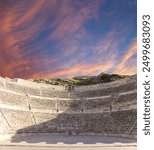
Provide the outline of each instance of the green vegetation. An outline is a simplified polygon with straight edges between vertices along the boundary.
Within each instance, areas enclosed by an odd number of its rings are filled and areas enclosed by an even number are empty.
[[[45,83],[53,85],[70,85],[74,86],[83,85],[90,85],[104,83],[113,81],[127,77],[129,77],[125,75],[111,74],[102,73],[97,76],[82,76],[71,78],[49,78],[37,79],[33,79],[34,82],[43,83]]]

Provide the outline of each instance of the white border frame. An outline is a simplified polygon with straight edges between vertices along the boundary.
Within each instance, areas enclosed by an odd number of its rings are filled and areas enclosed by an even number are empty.
[[[154,46],[153,42],[154,38],[154,1],[152,0],[138,0],[137,3],[137,110],[138,114],[137,125],[137,150],[153,150],[154,148]],[[142,84],[144,82],[145,76],[142,71],[142,47],[142,16],[145,15],[150,15],[150,28],[151,26],[150,34],[151,34],[150,38],[151,42],[150,43],[151,47],[150,49],[151,55],[150,53],[151,63],[150,62],[151,70],[150,76],[151,88],[150,90],[151,94],[151,99],[150,97],[151,103],[150,102],[151,109],[151,116],[150,114],[151,119],[150,120],[151,122],[150,127],[151,125],[151,130],[150,135],[144,135],[144,133],[142,130],[144,126],[143,114],[144,112],[144,103],[143,98],[144,90]]]

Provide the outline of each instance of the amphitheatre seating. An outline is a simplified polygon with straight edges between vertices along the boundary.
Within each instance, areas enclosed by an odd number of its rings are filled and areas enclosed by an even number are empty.
[[[114,109],[121,110],[122,108],[127,109],[125,108],[129,109],[131,106],[131,108],[135,108],[136,110],[137,103],[136,98],[137,100],[137,94],[135,89],[134,91],[132,91],[124,93],[120,93],[116,101],[112,104],[112,108]]]
[[[134,91],[128,92],[119,94],[118,100],[114,103],[121,103],[125,102],[136,101],[137,97],[136,90]]]
[[[121,111],[111,112],[111,114],[107,121],[106,126],[104,127],[104,131],[105,133],[116,134],[120,134],[118,133],[124,134],[128,134],[129,130],[130,128],[131,130],[131,128],[136,120],[137,120],[136,111],[137,110],[124,110],[126,111]]]
[[[59,100],[57,101],[57,105],[58,109],[57,107],[58,112],[65,112],[63,113],[69,112],[73,112],[73,111],[77,113],[78,112],[82,112],[83,108],[82,104],[82,100],[72,100],[74,101],[70,100]]]
[[[88,99],[89,98],[85,99],[83,97],[83,112],[89,112],[87,111],[91,112],[91,111],[95,112],[99,112],[103,110],[106,111],[104,110],[108,110],[108,112],[110,108],[112,103],[112,96],[105,96],[103,97],[97,97],[96,99],[96,97]]]
[[[75,87],[71,90],[66,90],[64,86],[57,86],[49,85],[41,83],[37,83],[20,79],[10,79],[0,78],[0,134],[17,133],[43,133],[64,134],[99,135],[113,135],[120,136],[122,135],[135,137],[136,133],[136,119],[137,115],[136,108],[136,101],[137,97],[136,90],[136,78],[134,75],[133,77],[122,79],[120,80],[102,84],[87,86],[79,86]]]
[[[24,95],[19,95],[14,93],[10,93],[5,91],[0,91],[0,104],[2,104],[12,106],[27,107],[27,100],[28,98]]]
[[[56,108],[56,100],[52,99],[54,100],[51,99],[41,98],[30,97],[28,101],[29,101],[29,106],[30,104],[31,110],[32,112],[38,109],[39,111],[44,110],[45,113],[45,110],[50,110],[50,112],[54,112],[57,111]]]
[[[42,89],[41,92],[43,97],[54,97],[65,98],[69,98],[69,95],[67,91],[56,91],[48,89],[44,89],[46,90]]]
[[[113,93],[120,93],[125,92],[136,89],[136,84],[133,83],[135,82],[130,82],[126,83],[127,84],[112,87],[112,86],[107,88],[103,87],[104,88],[95,89],[87,91],[75,92],[74,91],[71,95],[71,98],[75,98],[79,97],[83,98],[81,97],[95,97],[109,95]]]
[[[13,131],[15,131],[22,128],[29,126],[33,124],[33,121],[31,116],[29,112],[27,111],[16,110],[6,109],[1,109],[1,111],[5,117],[6,119],[7,117],[7,123],[8,121],[9,125]]]

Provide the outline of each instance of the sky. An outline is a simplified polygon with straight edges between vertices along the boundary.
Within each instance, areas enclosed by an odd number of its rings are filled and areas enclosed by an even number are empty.
[[[0,0],[0,76],[14,78],[23,78],[27,79],[34,78],[64,78],[78,76],[93,75],[97,75],[103,72],[108,73],[122,74],[129,75],[136,74],[137,29],[137,4],[136,0]]]

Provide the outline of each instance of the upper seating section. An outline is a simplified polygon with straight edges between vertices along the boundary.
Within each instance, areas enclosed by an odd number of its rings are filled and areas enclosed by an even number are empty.
[[[14,92],[25,95],[29,95],[54,98],[64,98],[79,99],[91,97],[97,97],[111,95],[115,93],[120,93],[129,91],[134,90],[136,90],[136,78],[134,77],[130,78],[127,78],[112,82],[101,84],[86,86],[78,86],[73,88],[73,90],[69,91],[66,90],[64,86],[51,85],[40,83],[35,83],[31,81],[21,80],[23,79],[10,79],[0,78],[0,89],[7,90],[13,92]]]
[[[116,86],[105,87],[105,85],[102,89],[101,86],[99,89],[95,89],[86,91],[82,91],[78,92],[75,91],[71,93],[71,98],[77,98],[81,97],[79,98],[88,97],[95,97],[108,95],[116,93],[118,93],[116,94],[125,92],[129,91],[134,90],[137,88],[136,82],[132,81],[130,81],[130,82]]]
[[[67,91],[66,91],[64,86],[50,85],[41,83],[37,83],[30,81],[28,81],[20,79],[12,79],[6,78],[8,79],[2,78],[0,76],[0,89],[6,90],[8,91],[17,93],[25,95],[41,96],[44,97],[54,97],[69,98],[69,95]]]
[[[112,82],[108,83],[101,84],[88,86],[82,86],[74,87],[72,91],[67,91],[64,86],[56,86],[39,83],[35,83],[33,82],[20,79],[15,79],[11,80],[11,79],[0,78],[0,103],[2,108],[5,108],[5,105],[11,107],[18,107],[17,110],[22,109],[27,110],[31,109],[32,112],[40,112],[38,111],[44,112],[46,111],[51,113],[51,112],[55,113],[59,112],[59,113],[63,112],[68,113],[87,113],[92,112],[94,113],[110,111],[115,110],[113,111],[132,109],[136,109],[136,101],[137,97],[136,90],[136,77],[127,78]],[[90,88],[93,87],[93,90]],[[81,90],[78,89],[83,89]]]

